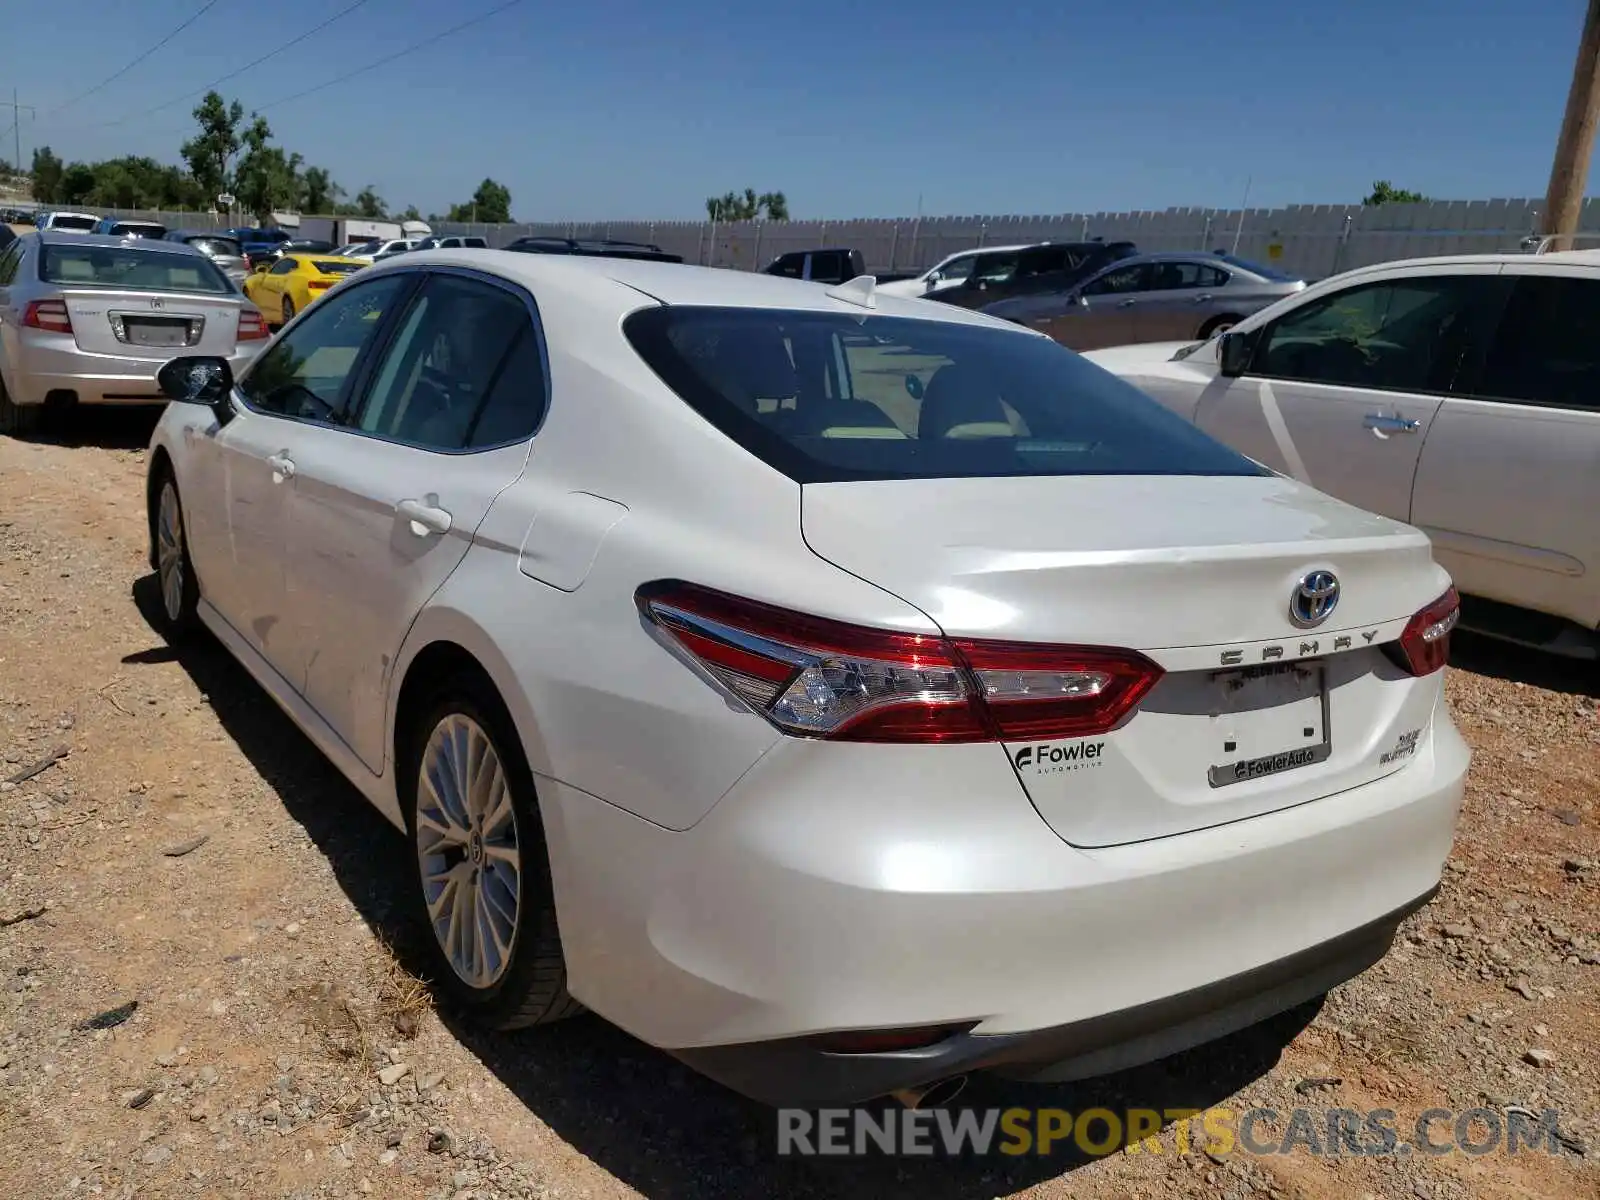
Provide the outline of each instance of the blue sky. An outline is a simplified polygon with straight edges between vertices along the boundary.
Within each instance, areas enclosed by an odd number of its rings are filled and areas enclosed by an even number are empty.
[[[1444,199],[1543,195],[1584,9],[1583,1],[1344,0],[1343,4],[1175,0],[1041,4],[939,0],[892,4],[820,0],[788,5],[593,0],[557,6],[526,0],[475,27],[303,100],[272,103],[354,70],[506,1],[369,0],[323,32],[218,89],[265,112],[281,144],[328,168],[351,193],[370,182],[392,206],[434,211],[468,196],[486,174],[508,185],[519,220],[703,217],[705,196],[746,187],[787,192],[794,217],[889,216],[927,214],[1023,213],[1237,205],[1251,176],[1251,205],[1358,201],[1376,177]],[[220,0],[167,46],[86,100],[69,104],[193,14],[204,0],[79,0],[22,6],[0,42],[0,84],[39,112],[23,119],[24,157],[41,142],[70,160],[138,153],[176,162],[194,100],[140,115],[234,70],[346,8],[353,0]]]

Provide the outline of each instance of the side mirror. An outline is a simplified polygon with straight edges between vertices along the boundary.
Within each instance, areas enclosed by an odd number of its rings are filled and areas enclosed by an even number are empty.
[[[157,373],[157,384],[164,395],[171,401],[204,405],[213,409],[222,423],[232,416],[229,397],[234,381],[228,360],[219,357],[185,356],[168,361]]]
[[[1088,309],[1090,306],[1086,296],[1080,289],[1069,294],[1068,299],[1068,303],[1075,307],[1082,309]]]
[[[1225,377],[1235,378],[1241,376],[1246,368],[1254,348],[1254,338],[1249,334],[1228,331],[1222,334],[1218,350],[1219,373]]]

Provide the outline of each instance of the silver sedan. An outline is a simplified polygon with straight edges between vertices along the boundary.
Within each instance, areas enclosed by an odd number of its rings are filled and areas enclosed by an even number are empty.
[[[1305,281],[1229,255],[1197,253],[1157,253],[1122,259],[1064,290],[1008,298],[982,308],[982,312],[1042,330],[1062,344],[1076,350],[1145,342],[1205,339],[1278,300],[1305,288]]]
[[[226,358],[237,371],[260,350],[270,336],[263,317],[203,252],[187,245],[155,240],[44,232],[24,234],[0,252],[0,433],[21,434],[34,429],[45,411],[60,412],[78,404],[153,404],[165,402],[155,375],[173,356],[197,353]]]

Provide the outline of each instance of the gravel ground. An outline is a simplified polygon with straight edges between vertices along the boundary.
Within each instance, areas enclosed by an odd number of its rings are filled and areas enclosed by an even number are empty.
[[[1303,1152],[1267,1158],[1180,1153],[1171,1127],[1156,1144],[1099,1158],[821,1161],[776,1158],[773,1114],[730,1095],[591,1016],[514,1037],[483,1037],[436,1010],[407,970],[409,933],[397,916],[402,843],[217,647],[170,651],[148,620],[158,601],[144,559],[142,478],[148,415],[91,413],[70,443],[0,442],[0,781],[50,762],[29,779],[0,783],[0,1174],[16,1197],[772,1197],[1352,1197],[1600,1196],[1600,731],[1594,672],[1462,638],[1448,699],[1476,753],[1463,827],[1439,898],[1412,919],[1385,961],[1326,1000],[1214,1045],[1132,1073],[1068,1087],[975,1082],[961,1105],[1332,1106],[1397,1109],[1402,1125],[1425,1107],[1560,1110],[1558,1153],[1324,1158]]]

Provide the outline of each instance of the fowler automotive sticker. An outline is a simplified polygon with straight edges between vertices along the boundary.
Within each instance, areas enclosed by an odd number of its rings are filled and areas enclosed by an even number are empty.
[[[1043,743],[1024,747],[1014,753],[1014,763],[1019,772],[1029,772],[1035,776],[1058,773],[1103,765],[1104,741],[1079,741],[1064,745]]]
[[[1325,741],[1319,745],[1295,749],[1224,765],[1212,766],[1207,774],[1211,787],[1216,788],[1259,778],[1311,765],[1328,759],[1331,754],[1331,744]]]

